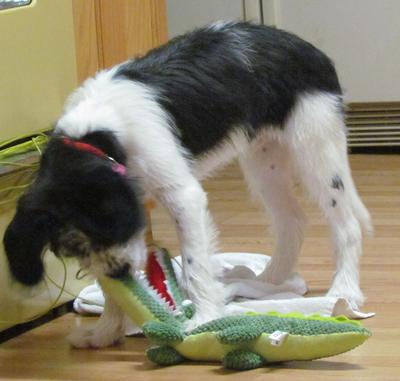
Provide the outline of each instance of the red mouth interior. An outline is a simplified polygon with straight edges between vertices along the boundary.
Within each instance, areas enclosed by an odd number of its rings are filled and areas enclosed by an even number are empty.
[[[164,272],[156,257],[155,252],[151,251],[149,254],[146,269],[146,274],[149,282],[158,292],[169,304],[171,306],[175,308],[176,306],[171,296],[168,292],[167,287],[165,283],[166,279]]]

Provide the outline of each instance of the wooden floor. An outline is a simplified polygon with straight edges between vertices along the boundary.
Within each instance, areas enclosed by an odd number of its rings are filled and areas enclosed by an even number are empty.
[[[149,363],[143,354],[148,342],[143,338],[129,338],[121,346],[100,350],[73,350],[69,348],[64,338],[75,326],[93,324],[93,318],[81,318],[70,314],[10,341],[0,346],[0,380],[135,380],[175,380],[210,380],[229,375],[229,379],[238,380],[248,377],[254,380],[341,380],[386,380],[400,381],[400,156],[360,156],[350,157],[354,176],[362,197],[372,213],[376,230],[375,236],[365,240],[362,262],[362,287],[368,299],[364,311],[375,311],[377,315],[363,323],[373,331],[373,337],[360,347],[348,353],[331,358],[310,362],[293,362],[242,373],[237,373],[224,370],[217,364],[188,364],[165,368],[158,368]],[[219,177],[206,183],[212,210],[221,230],[221,248],[225,251],[239,251],[271,253],[272,243],[264,224],[264,218],[258,207],[246,199],[246,191],[237,167],[233,166],[226,169]],[[303,206],[309,218],[309,226],[298,269],[308,281],[311,295],[323,294],[328,288],[333,267],[329,251],[329,240],[325,223],[319,212],[307,198],[303,197]],[[177,253],[177,243],[171,224],[164,213],[157,209],[153,218],[155,237],[164,245]]]

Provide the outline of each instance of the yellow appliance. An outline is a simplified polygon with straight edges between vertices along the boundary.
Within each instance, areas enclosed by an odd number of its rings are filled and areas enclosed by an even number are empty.
[[[77,85],[72,4],[72,0],[44,0],[20,1],[0,0],[0,141],[24,134],[51,127],[61,112],[63,104],[67,96]],[[47,311],[57,297],[59,289],[48,281],[36,288],[27,290],[16,284],[9,275],[2,244],[0,248],[0,331]],[[27,181],[22,172],[12,167],[0,166],[0,190]],[[6,192],[0,192],[0,235],[2,239],[4,231],[14,212],[14,204],[6,201]],[[47,273],[57,284],[62,284],[64,273],[62,263],[50,253],[46,253]],[[88,282],[75,280],[77,264],[71,261],[68,266],[66,289],[75,295]],[[63,293],[58,305],[72,299],[71,295]]]

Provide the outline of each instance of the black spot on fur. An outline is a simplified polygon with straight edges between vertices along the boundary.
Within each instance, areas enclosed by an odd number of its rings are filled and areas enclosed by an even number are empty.
[[[335,175],[332,179],[331,187],[338,190],[343,190],[344,192],[344,185],[342,180],[340,176],[339,175]]]
[[[241,126],[249,137],[253,137],[258,130],[267,126],[282,126],[298,97],[305,93],[322,92],[339,95],[341,91],[335,70],[329,58],[312,45],[289,33],[275,28],[242,22],[228,24],[219,28],[202,28],[174,39],[165,45],[151,51],[143,57],[121,64],[114,77],[119,79],[124,78],[141,82],[155,90],[160,96],[158,101],[169,114],[175,123],[178,135],[185,147],[196,156],[220,144],[233,126]]]
[[[332,205],[331,203],[332,207],[335,207],[337,203],[335,199],[332,199]]]
[[[186,260],[189,265],[193,263],[193,259],[190,257],[189,256]]]

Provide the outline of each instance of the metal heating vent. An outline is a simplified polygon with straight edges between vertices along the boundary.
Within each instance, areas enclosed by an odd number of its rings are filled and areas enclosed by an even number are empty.
[[[360,104],[354,103],[349,105],[346,116],[346,124],[348,128],[348,143],[349,147],[389,147],[400,146],[400,102],[394,103],[366,103]]]

